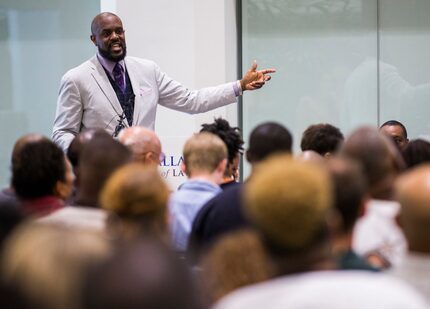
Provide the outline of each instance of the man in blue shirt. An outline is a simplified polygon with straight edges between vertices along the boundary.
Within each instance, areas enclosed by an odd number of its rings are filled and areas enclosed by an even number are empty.
[[[183,154],[184,159],[181,168],[187,175],[189,179],[180,187],[178,191],[172,194],[169,204],[172,238],[174,246],[178,251],[186,251],[188,240],[193,220],[200,209],[207,201],[222,191],[219,185],[222,181],[227,162],[227,150],[225,144],[220,138],[213,134],[205,132],[193,135],[184,145]]]

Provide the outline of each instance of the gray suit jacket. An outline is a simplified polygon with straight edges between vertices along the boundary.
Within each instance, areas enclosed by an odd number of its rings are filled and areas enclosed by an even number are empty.
[[[62,78],[58,99],[52,139],[61,147],[66,150],[73,139],[80,131],[89,128],[101,128],[112,134],[118,124],[118,120],[123,111],[115,93],[103,68],[95,55],[94,57],[77,67],[70,70]],[[193,114],[205,112],[237,101],[232,83],[191,91],[169,77],[152,61],[133,57],[125,57],[125,63],[135,95],[135,103],[133,125],[143,126],[153,130],[155,121],[157,104],[173,109]],[[123,122],[127,127],[127,121]]]

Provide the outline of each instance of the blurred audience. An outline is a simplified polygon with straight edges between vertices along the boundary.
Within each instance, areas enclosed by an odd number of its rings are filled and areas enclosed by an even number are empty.
[[[19,138],[15,143],[12,151],[11,160],[11,170],[13,170],[15,165],[19,164],[21,151],[23,146],[31,142],[35,142],[41,140],[50,140],[43,135],[37,134],[28,134]],[[6,203],[8,204],[12,204],[18,207],[19,205],[19,200],[17,196],[13,187],[12,180],[10,186],[2,189],[0,192],[0,204]]]
[[[49,139],[39,134],[24,135],[16,141],[11,158],[11,179],[9,187],[0,191],[0,308],[56,309],[115,308],[183,308],[187,309],[220,308],[428,308],[430,304],[430,237],[430,144],[420,139],[409,141],[405,126],[396,120],[387,121],[380,128],[360,127],[345,140],[340,129],[325,123],[311,125],[303,132],[300,156],[292,157],[292,136],[288,129],[276,122],[263,122],[251,131],[245,156],[251,167],[250,175],[243,184],[239,183],[239,163],[244,144],[240,129],[217,117],[213,123],[203,124],[200,132],[190,137],[184,145],[181,170],[189,179],[173,194],[157,168],[165,159],[160,140],[154,132],[143,127],[123,128],[117,141],[102,129],[90,129],[78,135],[67,150],[67,155]]]
[[[112,236],[128,241],[133,240],[142,235],[159,239],[167,243],[169,242],[167,205],[170,192],[167,185],[154,165],[144,165],[140,163],[131,163],[117,170],[108,180],[101,194],[101,206],[110,213],[107,227]]]
[[[75,136],[67,150],[66,154],[69,160],[72,165],[75,178],[72,194],[66,202],[66,204],[70,205],[74,205],[76,200],[77,180],[79,178],[78,173],[79,173],[78,169],[79,161],[82,151],[85,145],[89,143],[95,135],[108,134],[104,130],[100,129],[88,129]]]
[[[242,230],[222,236],[219,241],[215,243],[204,257],[201,264],[202,272],[200,273],[201,281],[208,298],[211,303],[215,302],[229,293],[241,287],[270,279],[273,275],[273,269],[258,234],[251,230]]]
[[[354,131],[346,140],[342,151],[343,155],[361,164],[367,182],[368,192],[370,199],[367,203],[364,214],[358,221],[353,232],[353,248],[358,254],[366,256],[369,262],[376,267],[387,268],[399,262],[406,249],[406,241],[402,232],[395,222],[400,207],[399,203],[393,200],[393,184],[397,177],[404,170],[404,163],[399,152],[390,139],[376,129],[369,127],[363,127]]]
[[[32,215],[41,216],[47,215],[64,207],[64,201],[71,195],[74,181],[74,176],[70,162],[59,147],[49,140],[45,138],[37,138],[27,142],[19,149],[18,158],[12,165],[12,186],[20,199],[23,207],[26,212]]]
[[[169,208],[171,220],[171,229],[173,242],[176,249],[181,252],[185,252],[188,244],[188,239],[191,229],[192,223],[197,213],[206,202],[222,191],[219,185],[223,182],[223,177],[227,162],[227,148],[224,142],[217,136],[211,133],[205,132],[196,134],[186,141],[183,150],[183,156],[184,160],[181,167],[184,172],[188,176],[188,180],[179,187],[178,191],[174,192],[170,198],[169,204]]]
[[[416,139],[409,142],[407,144],[403,149],[402,153],[407,169],[423,163],[430,163],[430,143],[424,140],[420,139]]]
[[[305,150],[298,154],[296,157],[298,160],[307,161],[324,164],[325,160],[323,156],[312,150]]]
[[[363,216],[367,198],[367,184],[361,169],[357,162],[338,157],[333,157],[327,161],[327,165],[332,181],[334,189],[334,196],[333,205],[338,215],[332,224],[333,242],[333,251],[335,255],[338,268],[343,269],[351,269],[376,271],[377,269],[373,267],[364,259],[355,253],[352,247],[352,241],[354,226],[359,217]]]
[[[328,157],[336,153],[340,147],[344,139],[344,137],[339,128],[327,123],[322,123],[309,126],[303,133],[301,141],[301,150],[304,151],[311,150],[316,152],[324,157]]]
[[[188,250],[191,260],[195,263],[204,252],[222,235],[243,228],[248,227],[249,223],[243,212],[242,205],[242,185],[229,188],[206,203],[198,213],[193,223],[190,238],[190,244]],[[288,129],[280,124],[272,122],[267,122],[259,125],[251,131],[249,142],[249,146],[246,155],[247,160],[251,165],[252,169],[250,179],[253,174],[256,166],[270,156],[279,153],[291,153],[292,145],[292,136]]]
[[[408,242],[408,252],[403,258],[398,265],[392,269],[391,274],[406,281],[415,287],[426,299],[430,307],[430,282],[429,278],[430,272],[430,206],[430,164],[425,164],[414,169],[400,177],[396,184],[397,198],[401,205],[401,210],[399,214],[399,221]]]
[[[93,139],[94,135],[100,135],[107,134],[105,130],[99,129],[88,129],[83,131],[77,135],[72,141],[70,145],[67,150],[66,154],[69,160],[72,165],[75,176],[78,174],[78,166],[82,151],[85,145],[89,143]]]
[[[70,228],[57,225],[43,225],[31,223],[23,226],[16,230],[7,242],[1,266],[2,274],[2,281],[10,287],[15,288],[18,292],[32,308],[56,309],[61,308],[69,309],[80,308],[82,278],[84,274],[92,264],[100,262],[110,254],[110,247],[105,238],[94,232]]]
[[[203,124],[200,132],[207,132],[212,133],[218,136],[226,145],[228,153],[228,162],[224,174],[223,182],[219,185],[223,190],[233,185],[238,184],[239,178],[239,171],[240,155],[243,150],[243,146],[244,142],[241,135],[239,127],[231,127],[227,120],[220,118],[216,118],[213,123],[207,124]]]
[[[98,131],[93,134],[91,139],[84,144],[80,152],[79,158],[78,171],[77,188],[75,202],[73,206],[67,207],[55,212],[49,216],[42,218],[41,222],[64,224],[64,225],[90,228],[100,230],[104,229],[107,216],[106,212],[100,208],[100,204],[99,195],[105,183],[111,174],[117,169],[123,165],[131,161],[131,154],[127,148],[103,131]]]
[[[160,243],[148,238],[143,238],[119,248],[109,260],[95,267],[88,273],[85,285],[83,289],[84,297],[84,303],[83,308],[124,309],[174,309],[178,308],[185,309],[198,309],[205,308],[200,299],[200,295],[196,290],[189,273],[173,253]]]
[[[260,234],[262,242],[280,277],[258,284],[240,289],[228,295],[217,303],[213,308],[347,308],[351,307],[358,308],[426,308],[424,299],[409,286],[387,275],[361,271],[342,271],[332,270],[335,266],[332,261],[329,234],[327,225],[332,205],[332,188],[329,174],[322,165],[292,160],[290,156],[279,156],[268,160],[260,165],[257,171],[245,186],[245,207],[250,219]]]

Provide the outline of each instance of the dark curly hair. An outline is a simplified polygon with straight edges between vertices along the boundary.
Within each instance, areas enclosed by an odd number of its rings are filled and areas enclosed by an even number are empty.
[[[241,135],[239,127],[231,127],[228,121],[224,119],[220,118],[215,118],[214,123],[208,124],[203,124],[200,132],[209,132],[216,135],[226,144],[228,152],[228,163],[231,164],[238,153],[243,152],[243,146],[244,142]]]
[[[322,123],[309,126],[304,132],[302,136],[301,145],[301,150],[304,151],[308,150],[312,150],[318,153],[323,156],[327,153],[331,153],[336,152],[339,148],[344,139],[344,137],[340,130],[336,127],[332,125],[326,123]]]
[[[53,194],[57,181],[65,182],[66,163],[66,159],[62,150],[50,140],[46,139],[27,143],[22,148],[19,155],[19,160],[12,165],[12,185],[19,197],[24,198],[34,198]]]

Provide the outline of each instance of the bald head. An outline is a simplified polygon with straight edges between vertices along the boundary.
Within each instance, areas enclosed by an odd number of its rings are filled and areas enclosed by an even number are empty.
[[[397,176],[404,167],[404,163],[400,154],[391,140],[376,129],[371,127],[361,127],[353,132],[346,140],[341,151],[346,157],[355,160],[361,164],[368,184],[369,193],[372,198],[383,199],[390,199],[392,191],[393,182]]]
[[[154,164],[158,165],[161,159],[162,153],[161,143],[157,135],[152,131],[143,127],[135,126],[137,127],[132,127],[126,128],[122,130],[119,136],[119,141],[123,144],[127,146],[132,152],[133,160],[137,162],[141,162],[145,164]]]
[[[102,12],[94,17],[92,22],[91,25],[91,33],[92,35],[96,35],[98,32],[102,23],[107,19],[118,19],[120,22],[121,20],[116,14],[109,12]]]
[[[430,253],[430,238],[427,236],[430,235],[430,164],[426,164],[420,166],[401,176],[396,183],[396,196],[401,205],[400,220],[403,230],[408,242],[410,250],[420,252]]]

